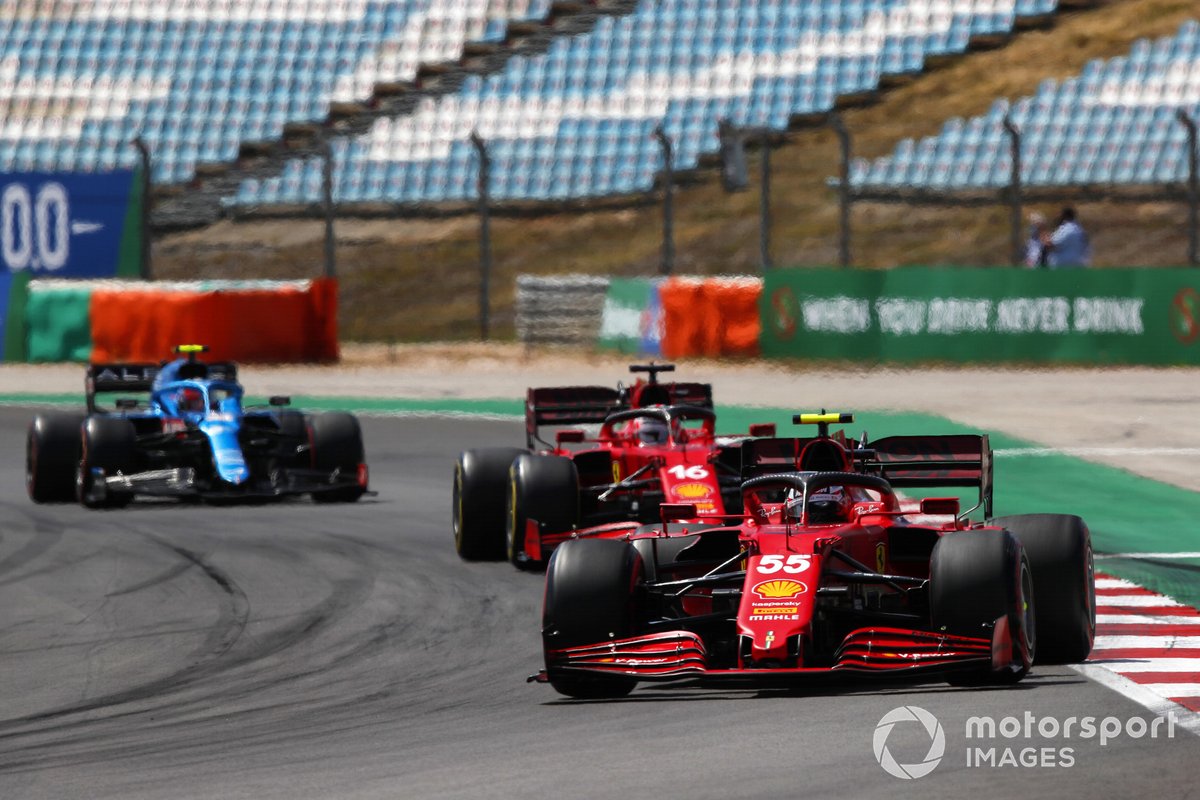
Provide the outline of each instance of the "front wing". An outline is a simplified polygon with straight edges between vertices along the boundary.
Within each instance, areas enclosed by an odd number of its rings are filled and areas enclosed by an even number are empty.
[[[1012,646],[1006,625],[996,625],[991,639],[956,636],[923,631],[881,627],[858,629],[848,634],[838,649],[833,666],[747,669],[709,669],[707,653],[701,636],[687,631],[671,631],[546,652],[547,670],[564,674],[618,675],[651,681],[687,678],[744,680],[810,676],[841,673],[890,674],[957,669],[967,667],[1002,669],[1011,659]],[[549,673],[544,669],[529,680],[549,682]]]
[[[125,493],[150,497],[192,497],[218,499],[261,498],[265,499],[338,490],[361,485],[357,474],[305,469],[280,470],[266,477],[252,477],[246,484],[236,485],[198,480],[195,469],[188,467],[176,467],[129,474],[107,475],[97,469],[92,476],[93,491],[105,494],[110,492]]]

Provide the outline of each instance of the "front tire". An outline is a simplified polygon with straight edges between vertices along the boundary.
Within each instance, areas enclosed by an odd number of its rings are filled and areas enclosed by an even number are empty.
[[[1095,631],[1095,591],[1093,555],[1089,530],[1079,516],[1056,514],[1028,514],[1002,517],[991,520],[989,524],[1007,529],[1022,543],[1030,562],[1037,605],[1037,626],[1041,639],[1037,663],[1053,664],[1076,663],[1086,660],[1093,646]]]
[[[506,558],[507,552],[505,519],[510,468],[516,458],[528,452],[515,448],[488,448],[463,451],[456,462],[453,489],[452,522],[457,553],[464,560],[498,561]]]
[[[534,455],[525,453],[516,458],[510,468],[506,516],[506,537],[508,560],[519,568],[535,567],[539,563],[524,553],[525,535],[528,520],[535,520],[544,531],[563,532],[572,529],[577,524],[579,512],[579,480],[575,464],[567,457]]]
[[[337,470],[340,474],[357,476],[359,467],[365,462],[364,450],[359,422],[354,415],[344,412],[327,412],[310,417],[308,427],[312,453],[312,464],[314,469],[331,472]],[[358,485],[311,493],[314,503],[340,503],[357,501],[366,491],[366,486]]]
[[[930,561],[930,603],[933,629],[955,635],[979,638],[992,636],[992,624],[1002,617],[1007,618],[1013,644],[1011,664],[994,671],[990,665],[982,675],[951,674],[950,683],[1015,683],[1024,677],[1036,654],[1037,632],[1031,567],[1019,540],[1006,531],[963,531],[944,534],[935,545]]]
[[[84,419],[82,415],[58,413],[37,414],[29,427],[27,438],[26,463],[26,486],[29,497],[35,503],[51,503],[70,502],[75,499],[76,471],[81,458],[81,429]]]
[[[549,682],[561,694],[580,699],[615,698],[629,694],[636,685],[637,679],[625,676],[565,674],[554,669],[552,652],[564,648],[601,643],[627,637],[634,631],[634,593],[642,577],[642,559],[633,545],[623,541],[595,539],[568,540],[557,549],[551,558],[547,569],[542,633]]]

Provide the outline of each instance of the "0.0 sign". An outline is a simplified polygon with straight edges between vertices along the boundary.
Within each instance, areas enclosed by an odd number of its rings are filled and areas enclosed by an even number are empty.
[[[40,269],[57,270],[66,265],[69,253],[69,204],[66,190],[61,183],[49,182],[40,186],[34,199],[25,185],[15,183],[7,185],[0,196],[0,253],[8,270]]]

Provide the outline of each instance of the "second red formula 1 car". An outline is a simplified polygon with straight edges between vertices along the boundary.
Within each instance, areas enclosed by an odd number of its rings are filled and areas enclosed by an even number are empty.
[[[529,389],[526,405],[527,449],[492,448],[462,452],[455,469],[453,522],[457,550],[462,558],[476,560],[507,558],[519,567],[543,565],[558,544],[578,530],[624,530],[658,520],[660,503],[688,503],[696,524],[740,511],[740,448],[749,435],[717,436],[710,385],[658,382],[658,374],[673,370],[672,365],[633,365],[630,371],[649,375],[630,388],[562,387]],[[751,425],[750,436],[773,435],[774,425]],[[541,438],[543,426],[559,426],[552,443]],[[563,426],[599,425],[595,432]]]
[[[695,518],[694,510],[684,505],[663,505],[663,523],[612,533],[578,534],[558,547],[547,568],[543,628],[546,668],[536,678],[575,698],[626,695],[638,681],[678,679],[788,681],[835,673],[899,674],[937,670],[959,683],[1005,683],[1019,681],[1035,662],[1075,662],[1087,657],[1094,637],[1095,609],[1091,545],[1087,527],[1077,516],[1050,514],[1025,515],[968,523],[957,496],[904,501],[896,488],[977,487],[983,515],[990,517],[992,504],[991,454],[986,435],[898,436],[854,444],[827,432],[830,422],[849,422],[850,414],[798,415],[795,420],[820,426],[817,438],[750,440],[742,447],[745,514],[714,527],[668,524],[673,518]]]

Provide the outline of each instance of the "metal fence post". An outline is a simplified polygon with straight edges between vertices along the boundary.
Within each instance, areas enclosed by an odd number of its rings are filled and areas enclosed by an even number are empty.
[[[1010,237],[1011,263],[1016,267],[1024,262],[1021,231],[1022,219],[1021,148],[1021,135],[1019,130],[1013,123],[1009,114],[1005,114],[1003,125],[1010,138],[1010,149],[1011,167],[1009,188],[1010,216]]]
[[[476,151],[479,163],[477,194],[480,223],[480,284],[479,303],[480,335],[481,341],[487,341],[489,337],[490,285],[490,275],[492,264],[492,257],[490,227],[490,197],[489,193],[490,173],[490,158],[484,141],[476,132],[472,132],[470,140]]]
[[[770,212],[770,176],[771,172],[770,151],[770,132],[764,129],[762,133],[762,139],[760,197],[760,267],[764,273],[771,269],[770,238],[771,217]]]
[[[142,137],[138,136],[130,143],[135,147],[139,155],[141,168],[141,183],[142,203],[140,225],[140,237],[139,272],[141,280],[151,280],[151,228],[150,223],[151,201],[151,160],[149,148]]]
[[[1189,210],[1188,225],[1188,263],[1192,265],[1198,265],[1198,238],[1200,234],[1198,230],[1198,195],[1200,191],[1198,187],[1198,170],[1198,160],[1200,156],[1197,151],[1198,135],[1196,122],[1189,116],[1185,110],[1181,109],[1177,113],[1177,119],[1187,128],[1188,146],[1188,170],[1187,197]]]
[[[328,278],[336,278],[336,250],[335,211],[333,193],[334,153],[331,139],[327,138],[323,141],[322,153],[323,157],[322,170],[322,193],[324,224],[324,275]]]
[[[660,270],[663,275],[669,275],[673,273],[674,259],[673,211],[673,146],[661,125],[655,129],[654,134],[662,149],[664,164],[663,234],[663,244],[662,259]]]
[[[842,268],[848,268],[850,264],[851,189],[849,179],[852,148],[850,136],[839,114],[834,113],[829,116],[829,123],[838,138],[840,147],[839,219],[839,263]]]

